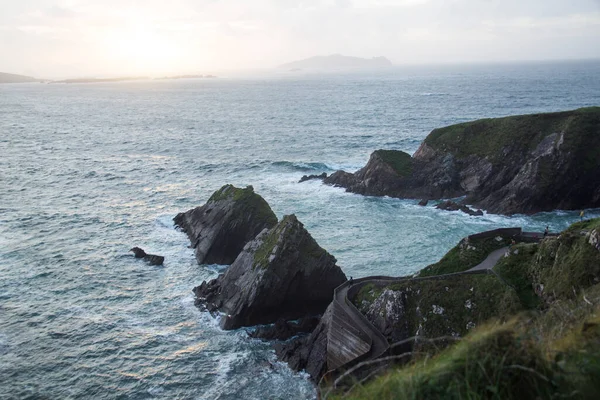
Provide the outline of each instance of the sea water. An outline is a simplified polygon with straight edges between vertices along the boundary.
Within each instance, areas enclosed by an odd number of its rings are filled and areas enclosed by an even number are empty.
[[[297,183],[301,175],[361,168],[375,149],[397,149],[413,153],[432,128],[479,118],[564,110],[600,104],[600,62],[395,68],[379,72],[323,74],[280,72],[206,80],[146,81],[78,85],[28,84],[0,85],[0,398],[255,399],[313,399],[316,393],[306,374],[292,372],[284,363],[278,363],[269,344],[248,337],[246,330],[222,331],[214,317],[194,307],[191,288],[221,273],[226,266],[197,264],[185,234],[173,228],[172,218],[179,212],[201,205],[223,184],[250,185],[269,202],[278,217],[295,213],[320,245],[334,255],[347,276],[357,278],[373,274],[398,276],[412,273],[437,260],[466,235],[499,227],[520,226],[528,230],[561,230],[579,218],[576,211],[511,216],[485,215],[481,217],[417,206],[418,201],[360,196],[313,181]],[[164,267],[149,266],[127,251],[135,245],[165,257]]]

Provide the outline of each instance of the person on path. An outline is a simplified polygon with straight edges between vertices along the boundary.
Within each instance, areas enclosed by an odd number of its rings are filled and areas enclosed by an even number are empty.
[[[581,210],[580,215],[580,222],[583,221],[585,213],[584,210]]]
[[[546,237],[548,235],[549,231],[549,226],[545,226],[547,227],[545,228],[543,236]]]

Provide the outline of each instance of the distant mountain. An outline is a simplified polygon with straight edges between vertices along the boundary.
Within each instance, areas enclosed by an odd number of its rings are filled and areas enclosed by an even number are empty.
[[[336,69],[357,68],[367,69],[389,67],[393,65],[390,60],[384,57],[374,57],[370,59],[339,55],[341,54],[333,54],[335,55],[323,56],[317,56],[280,65],[279,68],[292,70],[305,69],[314,69],[327,70]]]
[[[34,82],[38,82],[39,80],[35,78],[27,76],[8,73],[0,72],[0,84],[3,83],[15,83]]]
[[[69,79],[57,81],[53,81],[49,83],[53,83],[74,84],[89,83],[98,83],[115,82],[130,81],[139,80],[143,80],[150,79],[147,77],[118,77],[116,78],[85,78]]]

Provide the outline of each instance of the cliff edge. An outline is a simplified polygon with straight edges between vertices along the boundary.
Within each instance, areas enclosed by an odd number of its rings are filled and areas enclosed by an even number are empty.
[[[532,213],[557,209],[569,210],[600,207],[600,107],[590,107],[570,111],[484,119],[450,126],[433,130],[426,138],[413,156],[401,151],[377,150],[371,156],[368,164],[354,174],[338,171],[323,181],[327,184],[344,187],[347,191],[367,195],[422,199],[438,199],[465,196],[464,202],[497,214]]]

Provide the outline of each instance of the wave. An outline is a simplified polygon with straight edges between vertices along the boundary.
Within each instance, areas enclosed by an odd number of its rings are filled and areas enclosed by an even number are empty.
[[[282,168],[294,171],[306,171],[310,172],[311,171],[330,171],[334,170],[332,167],[324,163],[313,162],[311,163],[283,161],[277,161],[270,164],[275,167]]]

